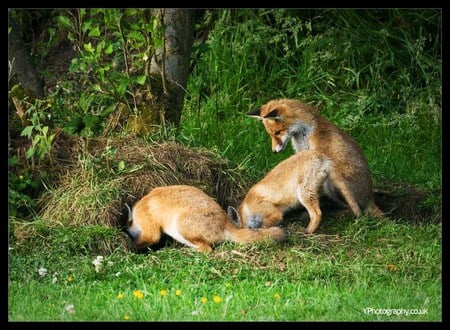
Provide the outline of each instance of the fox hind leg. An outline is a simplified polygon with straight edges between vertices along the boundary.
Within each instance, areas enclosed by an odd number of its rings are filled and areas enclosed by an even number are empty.
[[[297,190],[297,196],[300,202],[306,209],[310,217],[310,221],[305,231],[307,234],[311,234],[315,232],[319,225],[321,220],[322,214],[319,201],[320,199],[320,188],[323,184],[327,177],[327,172],[321,168],[317,169],[315,166],[311,166],[311,168],[305,176],[303,182],[299,186]]]
[[[334,172],[330,174],[333,185],[340,191],[346,202],[349,207],[357,218],[361,216],[361,209],[357,202],[357,201],[348,185],[346,181],[341,175]]]

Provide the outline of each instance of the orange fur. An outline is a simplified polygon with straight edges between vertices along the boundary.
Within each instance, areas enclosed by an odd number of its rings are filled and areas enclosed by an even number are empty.
[[[216,201],[199,189],[191,186],[179,185],[175,186],[159,187],[154,189],[135,204],[131,212],[127,226],[127,230],[138,248],[143,248],[158,243],[163,232],[185,245],[195,248],[201,252],[211,252],[213,246],[224,241],[231,241],[239,243],[246,243],[269,239],[280,241],[284,239],[284,231],[279,227],[275,227],[255,230],[246,228],[241,229],[229,221],[225,212]]]
[[[359,146],[351,136],[320,115],[314,107],[292,99],[279,99],[270,101],[257,110],[248,114],[261,120],[272,142],[272,152],[279,152],[283,150],[291,140],[295,152],[312,151],[318,159],[327,160],[330,164],[325,184],[318,183],[323,179],[319,177],[310,179],[310,186],[318,185],[322,187],[321,191],[337,202],[346,204],[358,218],[364,212],[380,217],[383,213],[374,202],[373,193],[373,186],[366,160]],[[314,170],[304,165],[292,164],[292,168],[284,172],[280,170],[273,170],[275,174],[270,175],[274,181],[286,181],[286,176],[294,180],[303,174],[296,172],[314,172]],[[317,216],[313,216],[314,212],[310,212],[311,222],[306,232],[313,232],[318,225]],[[318,205],[314,207],[318,209]]]

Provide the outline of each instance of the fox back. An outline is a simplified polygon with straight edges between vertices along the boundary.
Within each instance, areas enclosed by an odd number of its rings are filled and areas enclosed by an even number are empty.
[[[262,179],[251,188],[238,208],[237,215],[233,217],[229,212],[231,218],[240,222],[243,227],[255,228],[278,225],[282,220],[284,214],[290,210],[301,206],[305,207],[310,216],[310,223],[306,231],[310,233],[314,232],[318,225],[321,219],[321,211],[319,205],[319,199],[330,179],[329,177],[331,162],[325,157],[310,150],[305,150],[295,154],[281,162],[274,168]]]
[[[243,243],[270,238],[274,240],[282,240],[285,232],[280,228],[268,228],[263,230],[255,231],[240,229],[230,222],[225,212],[217,202],[201,190],[191,186],[178,185],[174,186],[160,187],[154,189],[135,204],[130,213],[127,225],[127,230],[137,247],[141,248],[158,243],[163,233],[186,245],[203,252],[210,252],[213,245],[220,243],[227,240]]]

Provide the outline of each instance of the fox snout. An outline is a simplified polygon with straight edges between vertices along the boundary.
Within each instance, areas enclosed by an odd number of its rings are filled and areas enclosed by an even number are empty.
[[[278,153],[284,150],[287,144],[287,141],[285,142],[281,140],[282,141],[274,141],[272,145],[272,152],[274,153]]]
[[[283,149],[284,151],[284,147],[283,144],[279,144],[275,145],[272,149],[273,154],[274,153],[278,153],[282,151]]]

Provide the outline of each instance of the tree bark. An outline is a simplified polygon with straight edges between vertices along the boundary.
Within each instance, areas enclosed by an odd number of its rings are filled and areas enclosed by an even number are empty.
[[[178,127],[180,121],[183,104],[189,71],[194,32],[195,9],[182,9],[168,8],[166,9],[156,9],[154,14],[161,15],[162,21],[165,27],[163,48],[157,50],[155,56],[152,60],[150,71],[152,75],[159,75],[164,79],[167,86],[164,94],[169,97],[168,102],[164,102],[163,107],[164,121]]]
[[[8,60],[11,73],[17,74],[17,78],[23,88],[28,90],[38,97],[44,97],[44,81],[39,75],[32,60],[29,49],[24,43],[20,35],[20,32],[14,20],[8,11]]]

